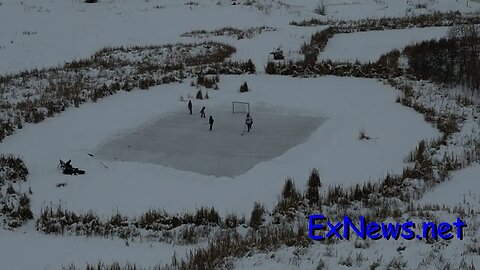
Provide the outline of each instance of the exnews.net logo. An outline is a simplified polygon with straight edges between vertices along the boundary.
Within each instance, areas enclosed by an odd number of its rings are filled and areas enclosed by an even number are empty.
[[[436,239],[440,238],[445,240],[449,240],[453,238],[463,239],[463,230],[467,225],[458,217],[456,221],[450,222],[442,222],[438,223],[430,222],[422,222],[420,227],[414,221],[407,221],[403,223],[395,222],[397,223],[386,222],[378,223],[373,221],[367,222],[363,216],[360,216],[358,222],[353,222],[348,216],[344,216],[343,220],[336,222],[329,222],[326,217],[322,215],[311,215],[309,218],[309,235],[311,239],[319,241],[334,237],[340,239],[350,239],[352,233],[363,239],[379,240],[380,239],[392,239],[397,240],[401,238],[408,240],[417,239]]]

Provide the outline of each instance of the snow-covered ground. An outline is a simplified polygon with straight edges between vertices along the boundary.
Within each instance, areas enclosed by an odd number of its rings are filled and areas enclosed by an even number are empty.
[[[293,17],[284,15],[287,11],[277,11],[268,16],[259,10],[242,6],[234,6],[228,5],[218,6],[212,1],[204,1],[206,4],[190,7],[183,4],[188,1],[132,1],[122,0],[102,1],[96,4],[86,4],[79,0],[71,1],[41,1],[31,0],[21,1],[3,0],[0,10],[0,74],[15,72],[26,69],[47,67],[54,66],[73,59],[87,58],[96,51],[107,46],[125,46],[175,43],[180,41],[180,35],[186,32],[199,29],[206,29],[210,30],[228,26],[243,28],[265,25],[270,26],[287,26]],[[272,42],[269,46],[270,50],[280,45]]]
[[[443,205],[451,207],[462,206],[471,209],[479,209],[480,205],[480,167],[477,165],[454,173],[451,180],[441,184],[432,191],[426,193],[419,202],[421,204],[434,204]]]
[[[346,34],[338,34],[329,40],[325,49],[320,55],[319,60],[327,60],[353,62],[357,60],[361,62],[373,62],[378,60],[382,54],[389,52],[394,49],[403,49],[404,47],[418,42],[446,37],[448,32],[449,27],[431,27],[429,28],[417,28],[397,30],[376,31],[364,32],[358,32]]]
[[[200,0],[198,5],[184,5],[190,1],[160,0],[139,1],[127,0],[108,0],[93,4],[87,4],[80,0],[61,1],[31,0],[18,1],[14,0],[1,0],[0,9],[0,74],[16,72],[21,70],[54,66],[75,59],[87,58],[96,51],[106,46],[121,46],[175,43],[180,41],[179,36],[188,31],[203,29],[209,30],[229,26],[244,28],[264,25],[278,28],[279,31],[267,34],[265,39],[261,38],[248,44],[239,40],[239,53],[248,52],[248,57],[266,62],[267,55],[263,54],[283,44],[287,52],[292,47],[297,51],[303,42],[302,38],[308,39],[313,29],[298,29],[294,32],[288,24],[292,21],[321,17],[312,11],[318,6],[319,0],[283,1],[286,5],[278,4],[282,1],[257,0],[258,4],[250,6],[240,5],[232,5],[232,0]],[[395,17],[439,11],[452,11],[474,12],[480,10],[480,4],[469,0],[409,1],[386,0],[380,1],[367,0],[353,1],[327,0],[326,5],[326,17],[333,19],[355,19],[373,17]],[[415,5],[425,3],[428,8],[415,9]]]
[[[480,8],[480,3],[469,0],[417,0],[409,1],[387,0],[326,0],[326,16],[330,18],[349,19],[360,19],[368,17],[398,17],[415,15],[429,13],[436,11],[448,12],[449,11],[474,12]],[[311,0],[311,2],[314,7],[318,5],[318,1]]]
[[[294,177],[299,187],[304,187],[310,168],[320,169],[325,185],[347,185],[354,183],[377,180],[389,172],[400,172],[404,165],[403,159],[419,141],[437,136],[436,130],[424,122],[422,116],[394,102],[397,94],[391,88],[373,80],[326,77],[315,79],[298,79],[297,78],[258,76],[222,77],[219,91],[209,91],[210,99],[196,106],[230,106],[233,99],[252,103],[252,107],[283,108],[278,114],[293,113],[308,116],[321,116],[327,120],[305,142],[290,149],[280,156],[258,164],[246,173],[234,178],[208,176],[152,164],[128,162],[104,162],[110,169],[105,168],[87,154],[94,151],[114,137],[137,129],[146,123],[151,123],[170,113],[186,109],[186,103],[178,101],[180,95],[194,94],[195,90],[188,84],[161,86],[151,90],[117,94],[95,103],[83,105],[78,109],[72,109],[36,125],[29,125],[2,143],[2,152],[20,154],[31,171],[30,183],[33,191],[33,208],[37,214],[44,203],[63,201],[69,209],[85,211],[91,209],[103,215],[109,215],[117,209],[128,215],[137,215],[152,207],[178,211],[205,206],[214,206],[222,212],[226,210],[246,213],[250,211],[253,201],[262,201],[268,206],[273,205],[286,177]],[[72,159],[73,165],[86,170],[87,174],[83,176],[63,176],[56,168],[59,159]],[[238,87],[246,80],[252,90],[247,94],[238,93]],[[363,129],[374,140],[364,141],[358,139],[359,133]],[[65,187],[57,188],[56,183],[67,182]],[[254,123],[259,130],[261,123]],[[239,137],[238,144],[245,143]]]
[[[1,269],[21,270],[33,269],[56,270],[61,269],[62,266],[68,267],[72,263],[77,266],[84,267],[87,263],[95,265],[101,260],[104,262],[109,263],[116,261],[123,264],[128,263],[134,263],[153,266],[162,263],[169,263],[174,252],[180,257],[184,256],[189,248],[185,246],[174,246],[162,243],[148,242],[129,242],[127,246],[124,240],[92,237],[61,237],[53,235],[45,235],[32,232],[32,227],[28,226],[15,232],[0,230],[0,247]]]

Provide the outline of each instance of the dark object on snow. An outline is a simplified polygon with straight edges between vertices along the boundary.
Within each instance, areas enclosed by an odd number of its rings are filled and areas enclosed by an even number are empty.
[[[247,130],[249,133],[252,127],[253,122],[253,118],[249,115],[251,114],[247,114],[246,118],[246,122]]]
[[[72,175],[76,175],[81,174],[79,175],[85,174],[85,171],[74,167],[71,164],[71,160],[66,161],[68,162],[62,162],[64,161],[60,160],[59,167],[61,167],[63,170],[63,174]]]
[[[273,55],[273,59],[276,60],[284,60],[285,58],[283,52],[283,51],[280,47],[276,49],[269,54],[272,54]]]
[[[209,117],[209,121],[210,129],[208,130],[212,130],[213,125],[214,121],[213,117],[211,116]]]
[[[205,107],[202,107],[201,112],[200,110],[200,114],[201,118],[206,118],[205,113]]]
[[[191,100],[189,100],[188,104],[188,108],[191,115],[192,113],[192,104]]]
[[[66,186],[66,183],[59,183],[55,185],[57,186],[56,187],[60,188],[58,187],[62,187]]]

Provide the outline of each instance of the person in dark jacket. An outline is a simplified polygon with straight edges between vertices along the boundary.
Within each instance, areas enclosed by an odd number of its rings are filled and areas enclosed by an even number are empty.
[[[69,160],[65,163],[63,173],[66,174],[72,175],[74,173],[74,169],[72,165],[71,164],[71,160]]]
[[[209,130],[211,131],[213,126],[214,120],[212,116],[209,117],[209,121],[210,129]]]
[[[193,108],[191,100],[189,100],[188,104],[188,108],[191,115],[192,113],[192,106]]]
[[[200,114],[201,118],[206,118],[205,111],[205,107],[202,107],[201,112],[200,110]]]
[[[63,168],[64,168],[63,173],[66,174],[70,175],[85,174],[85,171],[79,169],[72,166],[71,164],[71,160],[68,160],[65,164]]]
[[[249,133],[252,127],[253,122],[253,118],[249,115],[251,114],[247,114],[245,122],[247,127],[247,130]]]

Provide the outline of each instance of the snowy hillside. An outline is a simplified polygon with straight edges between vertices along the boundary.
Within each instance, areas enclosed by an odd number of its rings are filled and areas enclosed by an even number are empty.
[[[480,266],[479,224],[480,101],[476,77],[462,67],[475,67],[478,52],[448,66],[452,43],[447,40],[468,32],[462,25],[480,25],[480,2],[469,0],[146,0],[99,0],[96,4],[78,0],[0,0],[0,223],[0,269],[210,269],[474,269]],[[336,223],[346,215],[357,222],[360,215],[377,222],[452,222],[460,218],[467,224],[463,239],[365,240],[357,237],[316,241],[310,240],[308,217],[312,214],[323,214]],[[452,83],[436,72],[469,73]],[[64,162],[68,161],[86,174],[67,175]],[[250,133],[244,123],[248,109],[254,120]],[[420,61],[447,63],[447,68],[433,68]],[[188,99],[193,103],[192,114],[187,107]],[[206,118],[200,116],[200,108],[205,107]],[[238,110],[232,102],[242,102]]]

